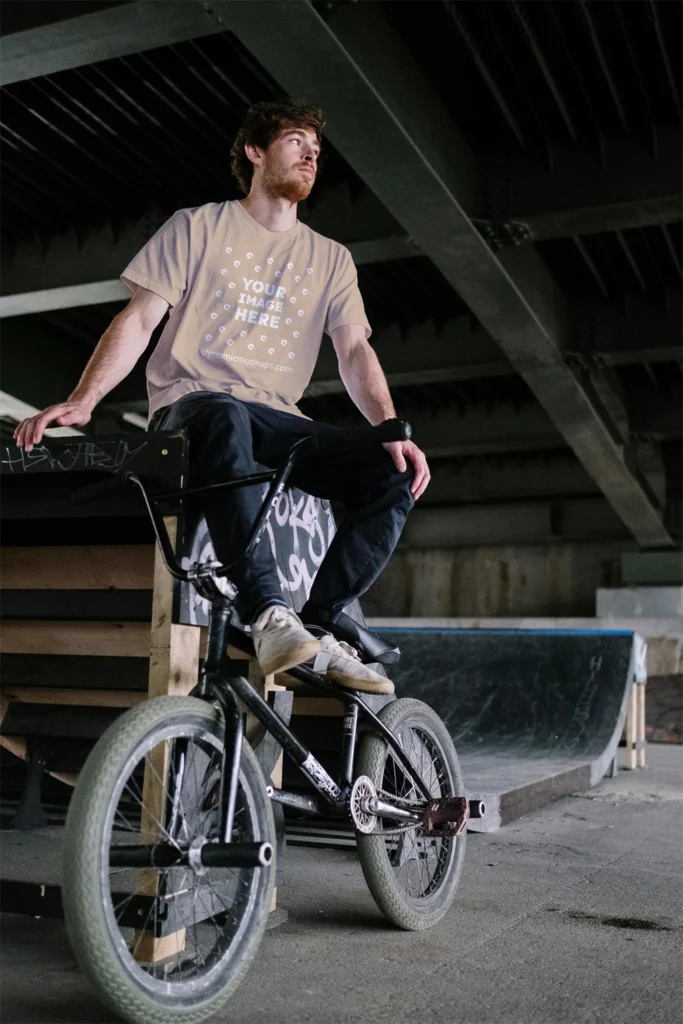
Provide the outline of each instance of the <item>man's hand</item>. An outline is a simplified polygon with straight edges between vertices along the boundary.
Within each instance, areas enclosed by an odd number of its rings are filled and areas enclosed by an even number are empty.
[[[28,452],[41,441],[45,430],[52,425],[60,426],[82,426],[88,423],[91,417],[92,409],[89,405],[76,401],[67,401],[49,407],[40,413],[25,419],[18,425],[13,435],[17,445],[24,448]]]
[[[414,500],[418,500],[426,489],[430,481],[431,477],[426,457],[413,441],[409,440],[387,443],[382,446],[390,453],[398,472],[405,472],[407,467],[406,460],[412,464],[415,474],[411,486],[411,490]]]

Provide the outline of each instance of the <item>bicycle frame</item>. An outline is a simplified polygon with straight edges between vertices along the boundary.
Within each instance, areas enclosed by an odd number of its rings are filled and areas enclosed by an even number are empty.
[[[431,799],[431,794],[395,736],[383,724],[357,693],[346,690],[304,666],[288,670],[291,675],[342,701],[345,707],[343,729],[341,777],[338,784],[249,682],[239,674],[239,668],[227,654],[228,642],[254,656],[250,638],[231,623],[237,591],[231,582],[226,596],[218,587],[214,578],[226,578],[231,568],[239,561],[250,556],[265,531],[270,516],[298,458],[310,439],[304,438],[292,446],[282,468],[217,484],[165,493],[150,498],[138,474],[130,474],[127,479],[136,485],[143,496],[165,564],[174,578],[192,583],[201,595],[209,600],[211,606],[207,652],[196,694],[201,699],[218,702],[224,715],[225,730],[220,797],[220,842],[229,843],[232,836],[243,735],[243,720],[237,697],[277,741],[318,793],[322,800],[269,789],[271,799],[317,815],[325,809],[346,813],[347,799],[353,780],[353,765],[360,717],[383,737],[411,780],[428,803]],[[255,485],[269,481],[270,485],[243,555],[229,565],[197,564],[185,570],[178,564],[163,518],[156,506],[160,500],[197,496],[223,489]],[[376,800],[376,813],[397,820],[422,821],[422,814]],[[175,776],[180,787],[182,780],[182,766],[177,763]],[[172,814],[176,797],[169,794]],[[182,757],[182,749],[174,755]]]
[[[346,813],[348,795],[353,781],[353,767],[359,720],[364,720],[384,738],[412,781],[428,802],[431,798],[429,791],[397,739],[358,695],[342,688],[304,667],[288,670],[293,675],[343,702],[345,706],[343,729],[341,774],[338,784],[327,772],[315,757],[300,741],[279,715],[246,679],[230,669],[238,667],[227,654],[228,634],[239,630],[228,630],[233,602],[225,598],[212,606],[206,659],[196,695],[201,699],[218,702],[222,709],[226,726],[222,768],[220,841],[227,843],[231,841],[243,731],[242,716],[237,699],[250,710],[294,762],[323,800],[270,789],[269,794],[275,801],[314,814],[322,814],[325,809]],[[384,816],[400,820],[421,821],[421,814],[381,801],[377,811]]]

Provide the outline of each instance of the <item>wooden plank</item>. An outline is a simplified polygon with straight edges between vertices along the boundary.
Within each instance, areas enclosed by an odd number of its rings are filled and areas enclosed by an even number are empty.
[[[2,552],[2,570],[0,574],[1,589],[34,590],[46,589],[69,590],[120,589],[125,590],[152,590],[154,575],[154,545],[89,545],[4,548]]]
[[[268,700],[268,692],[284,691],[285,687],[275,683],[275,675],[271,674],[264,677],[255,659],[249,659],[247,676],[248,680],[265,700]],[[245,733],[247,740],[253,744],[253,738],[260,728],[260,723],[252,712],[247,711],[246,716]],[[282,752],[271,774],[271,780],[277,788],[282,788],[282,773],[283,755]]]
[[[159,695],[186,695],[197,684],[200,653],[200,627],[173,623],[173,591],[174,581],[166,568],[158,545],[155,551],[154,574],[154,593],[152,613],[151,633],[148,644],[150,667],[148,694],[150,698]],[[165,517],[165,523],[173,546],[175,547],[178,520],[174,517]]]
[[[90,690],[70,688],[2,686],[2,694],[7,700],[25,703],[70,705],[78,706],[132,707],[148,699],[147,694],[128,690]]]
[[[87,655],[114,657],[150,657],[149,622],[121,622],[45,621],[5,620],[0,631],[0,654]],[[187,629],[196,629],[196,627],[179,627]]]
[[[6,620],[20,620],[38,622],[46,621],[135,622],[151,622],[153,592],[151,588],[147,590],[121,590],[112,588],[101,590],[59,590],[55,589],[27,590],[2,590],[2,618]]]
[[[72,739],[99,739],[103,733],[127,708],[121,707],[87,706],[28,703],[17,701],[11,701],[2,728],[3,734],[12,735]]]
[[[274,673],[265,676],[261,673],[258,663],[255,658],[249,658],[247,678],[262,696],[267,700],[269,691],[282,691],[286,688],[276,683]],[[284,758],[282,751],[271,773],[271,782],[276,789],[282,789],[283,762]],[[253,713],[247,711],[245,732],[248,741],[260,725]],[[272,890],[270,909],[271,914],[277,909],[277,885]],[[229,646],[229,652],[235,652],[234,657],[247,657],[242,653]]]
[[[294,695],[292,715],[320,716],[329,717],[343,717],[345,712],[344,704],[339,700],[332,698],[298,697]]]
[[[3,686],[45,687],[94,690],[121,690],[147,692],[148,680],[148,656],[144,658],[78,656],[7,654],[1,659],[1,678]]]
[[[151,931],[143,930],[136,930],[132,952],[136,960],[145,963],[158,963],[181,952],[185,948],[186,928],[168,935],[156,938]]]
[[[28,748],[25,738],[18,736],[8,736],[0,735],[0,745],[9,751],[9,752],[21,760],[28,761]],[[52,771],[47,772],[56,779],[70,786],[74,786],[78,776],[77,773]],[[5,692],[0,695],[0,725],[1,727],[10,703],[10,698]]]
[[[187,695],[198,681],[200,646],[200,627],[173,624],[173,578],[169,574],[157,544],[154,562],[154,591],[151,628],[149,636],[149,673],[148,694],[150,698],[165,695]],[[159,835],[158,822],[163,821],[166,795],[164,791],[168,768],[169,743],[158,744],[147,759],[143,783],[143,810],[141,826],[142,843],[154,843]],[[180,952],[185,947],[185,928],[159,939],[146,930],[135,930],[132,952],[136,959],[146,962],[159,962],[171,954]],[[157,895],[158,872],[150,870],[141,872],[141,891],[148,895]],[[166,516],[164,521],[172,545],[175,549],[177,534],[177,518]]]

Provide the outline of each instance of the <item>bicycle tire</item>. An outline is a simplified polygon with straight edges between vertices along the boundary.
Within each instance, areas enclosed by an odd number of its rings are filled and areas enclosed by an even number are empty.
[[[62,866],[62,895],[67,932],[77,961],[105,1004],[131,1024],[198,1024],[219,1010],[235,990],[253,960],[266,927],[275,875],[275,862],[245,875],[245,909],[239,926],[229,926],[235,933],[233,955],[206,970],[212,985],[198,985],[195,994],[179,998],[177,985],[146,979],[144,970],[131,966],[132,954],[125,944],[107,887],[109,873],[108,836],[113,835],[116,810],[125,783],[120,780],[139,754],[184,732],[195,732],[205,746],[222,751],[222,717],[216,708],[193,697],[158,697],[122,714],[98,741],[81,772],[68,812]],[[245,740],[242,750],[239,795],[245,824],[253,840],[271,843],[275,851],[275,829],[265,781],[253,751]],[[241,891],[242,882],[235,882],[235,892]],[[170,991],[164,996],[164,983]]]
[[[445,863],[434,889],[418,896],[406,891],[406,884],[399,881],[403,865],[410,864],[410,851],[401,850],[397,857],[392,837],[386,835],[355,833],[362,870],[371,893],[380,910],[395,925],[406,930],[423,930],[433,926],[446,914],[455,897],[464,861],[466,833],[457,838],[431,839],[422,836],[420,826],[397,834],[405,837],[414,836],[415,861],[422,881],[421,859],[427,861],[429,850],[436,851],[437,863],[441,853],[445,850]],[[380,710],[378,717],[389,730],[403,738],[408,733],[419,736],[419,744],[440,762],[436,781],[429,772],[428,785],[434,796],[465,796],[465,789],[458,758],[452,740],[440,718],[427,704],[411,698],[403,698],[392,702]],[[378,790],[391,791],[401,788],[389,780],[389,763],[394,779],[400,779],[401,773],[386,741],[377,732],[366,732],[360,737],[355,774],[367,776]],[[375,831],[396,826],[396,822],[379,818]],[[415,764],[417,756],[413,757],[403,741],[403,747]],[[425,802],[421,795],[414,798],[416,804]],[[395,862],[405,857],[397,869]],[[405,876],[410,878],[410,865]]]

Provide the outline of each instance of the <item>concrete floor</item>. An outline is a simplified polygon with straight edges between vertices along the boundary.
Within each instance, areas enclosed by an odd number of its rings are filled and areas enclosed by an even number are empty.
[[[682,926],[683,750],[679,747],[649,747],[648,770],[607,779],[589,793],[567,798],[494,834],[470,834],[460,894],[445,921],[427,933],[403,933],[386,925],[370,898],[354,853],[291,848],[288,852],[288,879],[279,901],[290,910],[288,922],[265,936],[260,958],[218,1022],[237,1024],[324,1024],[427,1021],[436,1024],[669,1024],[680,1019],[683,996],[681,945]],[[91,995],[70,954],[61,922],[2,916],[2,1019],[5,1024],[101,1024],[115,1020]]]

